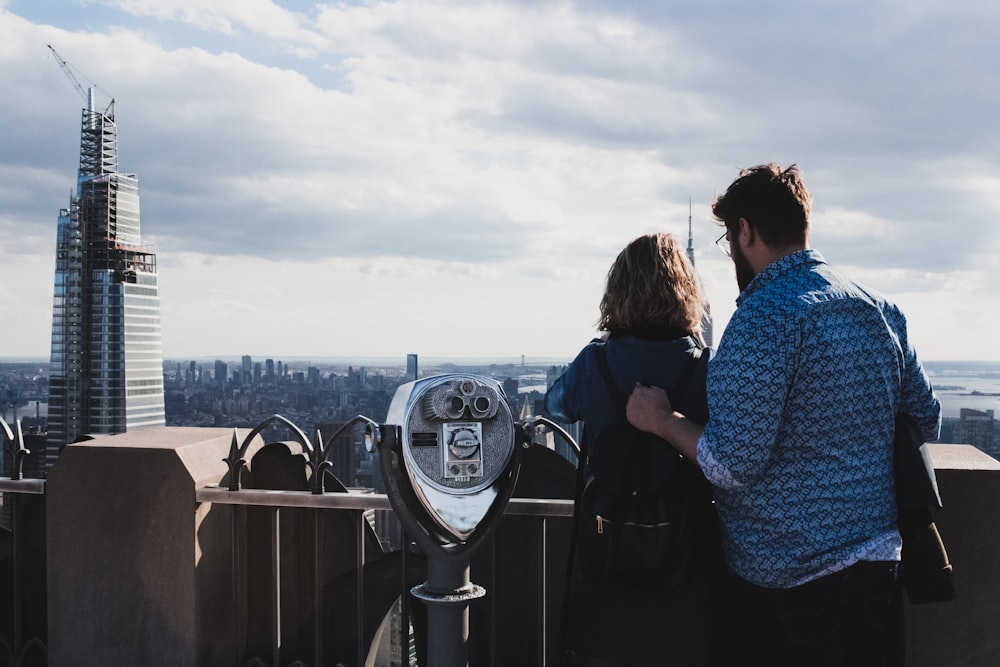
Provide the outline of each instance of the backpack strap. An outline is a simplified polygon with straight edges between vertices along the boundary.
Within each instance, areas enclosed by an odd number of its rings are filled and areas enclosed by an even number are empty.
[[[606,343],[602,343],[597,346],[596,355],[598,366],[607,391],[613,402],[618,408],[619,413],[624,419],[626,400],[621,393],[611,374],[606,355]],[[704,349],[696,347],[693,354],[688,357],[677,381],[673,385],[672,390],[683,389],[689,386],[695,370],[704,355]]]
[[[619,406],[621,412],[624,412],[624,407],[626,402],[623,398],[611,374],[606,355],[606,342],[597,345],[596,355],[598,366],[607,391],[614,405]]]
[[[606,342],[597,346],[596,354],[598,366],[617,419],[613,424],[627,424],[626,408],[627,398],[622,395],[611,374],[606,355]],[[623,462],[625,470],[630,470],[632,488],[647,488],[651,482],[651,478],[655,470],[642,460],[642,456],[648,456],[648,453],[642,455],[637,448],[631,448]],[[693,354],[688,357],[678,378],[667,393],[672,394],[671,401],[676,404],[683,404],[683,392],[690,384],[693,374],[703,356],[701,348],[696,348]]]
[[[681,375],[673,388],[678,389],[687,390],[691,385],[692,379],[696,370],[701,363],[708,360],[708,356],[703,348],[697,346],[682,371]],[[673,405],[683,407],[684,399],[685,395],[678,395],[676,401],[671,401]]]

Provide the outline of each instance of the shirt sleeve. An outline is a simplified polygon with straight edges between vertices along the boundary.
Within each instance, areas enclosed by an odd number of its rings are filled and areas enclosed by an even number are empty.
[[[565,373],[557,379],[547,391],[544,398],[544,408],[547,414],[551,416],[554,420],[566,423],[572,423],[578,420],[572,414],[566,392],[565,379],[566,373]]]
[[[915,419],[927,441],[934,441],[939,437],[941,422],[941,406],[930,381],[914,347],[910,344],[907,334],[905,316],[896,308],[892,308],[891,317],[900,342],[903,355],[903,367],[901,379],[899,411],[909,415]]]
[[[777,304],[753,304],[748,302],[734,315],[709,366],[708,397],[710,419],[698,443],[698,462],[706,477],[713,485],[724,488],[736,488],[758,477],[766,468],[777,439],[782,416],[782,409],[792,382],[800,338],[797,319],[781,312]]]
[[[585,353],[585,347],[570,364],[562,375],[558,377],[547,391],[543,400],[545,411],[555,420],[563,423],[570,424],[580,420],[582,408],[579,393],[584,379]]]

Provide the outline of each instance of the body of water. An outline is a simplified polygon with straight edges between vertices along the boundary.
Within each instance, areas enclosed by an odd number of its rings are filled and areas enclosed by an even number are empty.
[[[943,416],[948,417],[958,417],[962,407],[984,411],[993,410],[996,416],[1000,418],[1000,362],[944,362],[925,362],[925,366],[936,392],[942,404]]]

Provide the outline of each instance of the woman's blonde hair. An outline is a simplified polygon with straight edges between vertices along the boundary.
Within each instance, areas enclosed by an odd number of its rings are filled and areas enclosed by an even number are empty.
[[[705,310],[696,274],[681,245],[671,234],[657,233],[638,237],[629,243],[620,253],[608,272],[605,290],[600,305],[599,329],[613,334],[627,332],[646,337],[673,338],[700,331]]]

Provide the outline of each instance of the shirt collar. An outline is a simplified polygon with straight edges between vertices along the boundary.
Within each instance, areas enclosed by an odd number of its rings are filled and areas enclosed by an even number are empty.
[[[793,252],[771,263],[758,273],[737,298],[736,303],[738,307],[755,292],[761,290],[769,283],[783,275],[806,267],[818,264],[826,264],[825,258],[816,250],[810,248]]]

